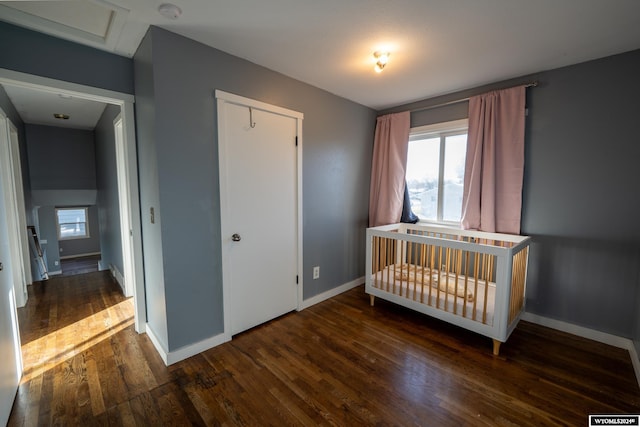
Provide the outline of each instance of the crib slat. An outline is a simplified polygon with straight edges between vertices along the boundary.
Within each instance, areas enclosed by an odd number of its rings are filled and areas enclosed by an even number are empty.
[[[473,305],[472,320],[476,320],[477,307],[477,303],[479,272],[479,267],[480,261],[478,252],[474,252],[474,272],[473,276],[474,278],[474,295],[477,297],[474,300]]]
[[[373,247],[372,248],[372,265],[373,283],[374,287],[378,287],[377,271],[380,271],[379,266],[379,236],[373,236],[372,243]]]
[[[445,294],[444,311],[448,311],[449,287],[449,283],[450,277],[449,279],[450,262],[450,258],[451,252],[450,248],[446,248],[445,254],[445,266],[444,270],[445,278],[445,285],[444,283],[445,290]]]
[[[391,242],[388,238],[385,238],[385,256],[386,258],[385,263],[388,267],[389,265],[389,258],[388,260]],[[390,268],[387,268],[386,272],[387,276],[386,282],[385,291],[389,292],[390,282],[390,276],[389,278],[390,272]]]
[[[408,242],[407,245],[408,245],[407,250],[407,266],[408,270],[410,268],[409,266],[413,264],[412,260],[413,244],[412,242]],[[411,276],[412,275],[408,274],[407,279],[406,297],[409,298],[409,287]],[[416,270],[416,274],[414,274],[413,280],[414,284],[413,289],[414,289],[413,294],[413,300],[415,300],[416,278],[417,272]]]
[[[429,303],[430,307],[432,305],[432,301],[433,283],[432,277],[434,273],[435,257],[435,248],[433,245],[429,245],[429,249],[431,254],[430,265],[430,277],[429,284],[430,282],[429,291]]]
[[[421,256],[420,262],[421,268],[421,285],[420,302],[424,304],[424,282],[425,268],[426,252],[427,248],[425,244],[421,244],[421,252],[420,256]]]
[[[398,245],[399,241],[395,239],[392,241],[393,251],[393,259],[394,267],[397,263]],[[395,266],[394,268],[394,273],[392,277],[392,282],[393,280],[392,287],[392,293],[396,294],[396,281]]]
[[[464,290],[466,296],[468,292],[469,267],[469,251],[465,251],[465,271],[466,269],[464,276]],[[467,313],[467,306],[466,302],[463,306],[463,317],[466,317]],[[477,297],[477,296],[474,292],[474,302]]]
[[[454,299],[454,314],[457,314],[458,298],[459,281],[459,277],[461,273],[462,259],[462,250],[458,249],[455,254],[456,254],[455,259],[456,259],[455,268],[455,275],[456,273],[455,282],[455,289],[456,291]],[[466,306],[466,291],[463,300],[463,307]]]
[[[518,281],[520,264],[518,261],[520,253],[515,255],[513,262],[512,274],[511,287],[512,285],[511,293],[510,302],[509,323],[511,323],[515,313],[517,304],[518,293]]]
[[[487,258],[486,271],[485,269],[486,274],[484,277],[485,284],[484,291],[484,299],[483,310],[482,323],[487,324],[487,314],[488,292],[490,279],[492,275],[493,263],[493,255],[487,255],[486,258]]]
[[[439,255],[437,267],[438,286],[436,288],[436,308],[440,308],[440,287],[439,285],[441,269],[444,254],[443,253],[444,249],[441,245],[439,248]]]

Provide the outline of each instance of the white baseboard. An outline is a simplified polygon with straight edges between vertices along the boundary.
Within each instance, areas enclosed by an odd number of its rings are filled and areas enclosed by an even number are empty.
[[[196,343],[188,345],[173,351],[169,352],[162,346],[147,322],[146,328],[146,332],[166,366],[176,363],[224,343],[230,340],[229,337],[224,334],[220,334],[206,339]]]
[[[226,342],[230,341],[229,337],[223,333],[220,334],[190,345],[189,345],[168,353],[167,358],[167,365],[173,364],[203,352]]]
[[[117,267],[111,264],[109,264],[109,269],[112,275],[122,289],[124,295],[126,295],[124,280],[124,278],[122,274],[118,269]]]
[[[183,360],[226,342],[231,341],[230,335],[223,333],[173,351],[169,352],[163,347],[148,323],[146,325],[146,332],[164,363],[168,366]],[[304,309],[358,286],[364,283],[364,276],[303,301],[300,310]]]
[[[314,305],[321,302],[334,297],[340,294],[356,287],[363,284],[365,280],[364,276],[363,276],[356,279],[332,289],[302,301],[298,310],[299,311],[305,309]]]
[[[147,323],[145,328],[147,336],[148,336],[164,363],[168,366],[167,360],[168,362],[167,352],[161,344],[149,324]]]
[[[639,387],[640,387],[640,356],[637,352],[636,348],[632,340],[630,340],[629,348],[629,352]]]
[[[629,339],[583,327],[566,322],[553,319],[526,312],[525,312],[521,318],[523,320],[571,334],[620,348],[627,349],[630,341]]]
[[[588,339],[609,345],[629,351],[629,355],[632,363],[639,386],[640,386],[640,360],[634,344],[632,340],[625,338],[565,322],[537,315],[526,311],[522,316],[521,319],[526,321]]]

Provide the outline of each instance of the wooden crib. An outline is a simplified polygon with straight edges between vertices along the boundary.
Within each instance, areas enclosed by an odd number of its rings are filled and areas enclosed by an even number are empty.
[[[493,353],[498,356],[500,344],[506,341],[517,324],[524,311],[528,256],[530,237],[472,231],[432,225],[402,224],[367,228],[366,279],[365,288],[371,299],[372,307],[376,296],[473,331],[493,339]]]

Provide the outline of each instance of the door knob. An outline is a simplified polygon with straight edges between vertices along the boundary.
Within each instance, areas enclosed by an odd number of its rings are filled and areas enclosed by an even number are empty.
[[[239,242],[241,240],[241,236],[238,234],[236,233],[232,235],[231,239],[235,242]]]

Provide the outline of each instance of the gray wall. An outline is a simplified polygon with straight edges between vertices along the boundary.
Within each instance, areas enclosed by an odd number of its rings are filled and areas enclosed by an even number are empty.
[[[380,113],[424,107],[536,79],[540,82],[539,87],[528,89],[527,103],[529,110],[526,126],[525,174],[524,178],[522,232],[533,237],[530,261],[527,295],[527,311],[547,317],[640,341],[640,310],[638,305],[640,288],[640,199],[636,197],[640,175],[637,161],[640,157],[640,144],[637,127],[638,113],[637,100],[640,96],[637,72],[640,68],[640,50],[491,85],[391,109]],[[460,111],[443,114],[443,109],[431,109],[412,114],[413,126],[436,121],[460,118]],[[455,108],[467,108],[467,103],[461,103]]]
[[[152,50],[154,42],[151,32],[147,32],[135,55],[134,62],[134,75],[136,94],[136,122],[139,174],[140,202],[142,217],[143,254],[145,269],[145,290],[147,314],[147,323],[164,348],[169,351],[168,318],[165,291],[163,253],[161,229],[161,217],[158,184],[158,164],[156,152],[156,129],[155,88],[154,65],[152,59]],[[152,206],[155,210],[155,223],[151,224],[149,220],[149,211]]]
[[[39,228],[39,237],[48,271],[50,272],[61,272],[59,246],[57,234],[55,214],[55,206],[42,206],[37,209]]]
[[[634,303],[640,288],[640,200],[636,197],[640,175],[637,160],[640,156],[637,126],[638,111],[637,100],[640,95],[640,86],[637,82],[637,71],[640,67],[640,50],[547,72],[540,75],[541,86],[530,91],[525,173],[523,231],[535,237],[532,279],[527,302],[529,311],[624,337],[632,336],[637,307]]]
[[[48,126],[27,124],[25,127],[31,178],[31,190],[85,189],[90,190],[96,190],[95,148],[93,131],[63,128]]]
[[[133,81],[132,60],[127,58],[60,39],[9,24],[4,22],[0,22],[0,39],[3,43],[2,52],[0,56],[0,68],[12,70],[35,75],[126,93],[133,93]]]
[[[122,274],[124,274],[122,255],[122,243],[121,239],[116,156],[114,128],[113,121],[120,112],[120,107],[113,105],[108,105],[98,122],[95,129],[96,171],[97,203],[100,238],[101,266],[107,269],[111,264]]]
[[[0,21],[0,38],[3,48],[0,57],[0,68],[95,87],[131,94],[133,93],[133,60],[63,40],[16,26]],[[25,193],[25,203],[27,207],[27,224],[34,225],[32,196],[30,178],[30,169],[27,159],[26,139],[22,122],[13,107],[6,107],[9,103],[3,88],[0,92],[0,104],[19,130]]]
[[[308,298],[360,277],[364,272],[364,235],[368,214],[368,193],[375,112],[367,108],[238,58],[153,26],[135,57],[138,134],[145,262],[151,241],[162,241],[168,344],[169,351],[223,332],[219,183],[218,179],[217,132],[214,90],[219,89],[304,113],[303,131],[304,299]],[[161,212],[161,223],[150,224],[148,212],[151,205]],[[322,267],[321,279],[312,281],[311,270],[316,264]],[[148,294],[160,283],[147,278],[146,284]],[[149,318],[153,318],[155,309],[152,302],[148,307]]]
[[[96,193],[96,163],[94,135],[92,131],[25,124],[26,141],[30,173],[31,188],[34,204],[41,207],[38,211],[40,238],[48,241],[46,245],[48,268],[54,271],[59,270],[59,266],[54,264],[61,258],[100,252],[100,231],[97,208],[95,207]],[[89,216],[90,238],[58,241],[54,207],[64,207],[66,206],[89,206]]]

